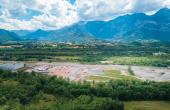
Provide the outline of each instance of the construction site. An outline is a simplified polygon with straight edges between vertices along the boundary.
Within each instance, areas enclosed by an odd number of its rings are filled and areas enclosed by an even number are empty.
[[[168,67],[163,68],[159,67],[139,66],[118,65],[103,65],[99,64],[95,65],[84,64],[76,63],[58,63],[54,62],[50,63],[46,62],[7,62],[2,61],[4,62],[0,62],[0,69],[11,70],[15,71],[18,70],[24,70],[24,71],[29,73],[32,72],[37,72],[43,74],[51,75],[65,78],[69,78],[72,81],[85,81],[83,80],[89,81],[93,81],[103,82],[113,80],[123,80],[121,79],[128,80],[146,80],[162,82],[170,81],[170,68]],[[131,73],[132,71],[133,73],[133,74]],[[131,70],[128,69],[130,68]]]

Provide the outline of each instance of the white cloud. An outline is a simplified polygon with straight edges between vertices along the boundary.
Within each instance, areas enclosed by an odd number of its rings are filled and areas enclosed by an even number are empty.
[[[78,12],[81,17],[85,20],[90,19],[90,20],[97,19],[105,19],[119,15],[124,13],[128,10],[129,0],[77,0],[76,4],[78,8]]]
[[[166,7],[170,7],[170,0],[164,0],[163,5]]]
[[[120,15],[129,13],[138,12],[142,12],[146,13],[155,11],[161,8],[166,6],[169,7],[170,5],[170,0],[77,0],[76,4],[78,8],[78,12],[82,19],[85,20],[105,20],[116,17]]]
[[[152,13],[159,9],[163,7],[170,7],[170,0],[78,0],[74,3],[70,3],[69,0],[0,0],[0,28],[11,29],[25,29],[29,30],[42,28],[40,29],[58,29],[72,24],[77,22],[81,20],[107,20],[112,19],[120,15],[126,14],[128,13],[139,12]],[[75,0],[70,0],[73,1]]]
[[[39,16],[35,16],[33,19],[33,20],[41,22],[43,24],[43,28],[48,29],[57,29],[65,26],[70,25],[78,21],[79,19],[78,14],[77,16],[77,11],[76,7],[69,3],[68,1],[64,0],[41,0],[41,2],[37,2],[36,6],[40,8],[39,9],[45,14]]]
[[[132,10],[135,12],[149,12],[157,10],[163,7],[164,4],[163,3],[164,0],[133,0],[135,1],[131,3],[134,4],[132,6]]]
[[[37,21],[32,20],[28,21],[21,20],[9,18],[4,16],[1,16],[0,19],[4,21],[0,22],[0,27],[2,28],[9,29],[13,29],[11,30],[15,29],[19,29],[22,30],[23,29],[30,30],[38,28],[40,26]]]
[[[36,29],[40,28],[45,29],[56,29],[61,28],[65,26],[70,25],[80,20],[77,14],[77,8],[71,4],[66,0],[0,0],[0,6],[2,7],[2,11],[3,13],[0,17],[2,20],[3,18],[3,22],[0,23],[0,27],[2,27],[6,26],[7,29]],[[40,12],[42,14],[38,15],[30,15],[33,14],[34,14],[34,12],[28,15],[28,9],[36,12]],[[31,19],[24,19],[24,17],[27,18],[29,17]],[[7,25],[8,23],[8,27]]]

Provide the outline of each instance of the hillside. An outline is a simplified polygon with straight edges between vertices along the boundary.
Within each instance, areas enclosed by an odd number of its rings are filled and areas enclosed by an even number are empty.
[[[97,43],[102,41],[100,40],[119,41],[124,41],[145,40],[153,40],[166,41],[170,41],[170,9],[166,8],[164,8],[159,10],[159,11],[152,15],[147,15],[143,13],[137,13],[120,16],[112,20],[108,21],[82,21],[67,27],[57,30],[45,30],[37,29],[39,30],[32,32],[28,31],[24,31],[20,30],[14,32],[18,34],[18,36],[23,36],[20,38],[27,40],[35,40],[46,41],[61,42],[65,42],[86,43]],[[1,29],[0,35],[1,33],[1,40],[18,40],[16,35],[14,33],[10,33],[4,30],[3,29],[3,33]]]
[[[6,30],[0,29],[0,42],[7,41],[16,41],[20,40],[19,36],[12,32]]]
[[[137,40],[141,39],[142,40],[156,40],[165,41],[170,40],[170,9],[164,8],[163,8],[153,15],[147,15],[143,13],[133,13],[135,14],[121,16],[115,19],[105,22],[107,21],[91,21],[87,22],[83,21],[68,27],[63,28],[63,29],[52,31],[48,31],[38,30],[35,32],[28,35],[27,34],[27,38],[31,38],[42,40],[63,41],[77,42],[81,41],[85,42],[86,41],[90,41],[93,39],[98,39],[115,41],[116,40],[124,41],[131,40]]]
[[[81,28],[83,27],[78,24],[77,24],[70,27],[66,27],[60,30],[54,30],[48,31],[42,30],[40,29],[36,31],[25,36],[23,36],[24,39],[35,40],[47,41],[60,42],[67,42],[84,43],[90,43],[95,44],[96,42],[100,42],[100,40],[98,40],[92,35],[83,29]]]
[[[170,40],[170,9],[165,8],[158,11],[158,12],[153,15],[149,16],[143,13],[137,13],[129,15],[121,16],[113,20],[106,22],[100,21],[96,21],[88,22],[85,26],[87,31],[98,38],[104,39],[121,40],[136,40],[138,39],[147,40],[151,39],[165,41]]]
[[[13,32],[19,36],[25,36],[33,32],[32,30],[11,30],[11,32]]]

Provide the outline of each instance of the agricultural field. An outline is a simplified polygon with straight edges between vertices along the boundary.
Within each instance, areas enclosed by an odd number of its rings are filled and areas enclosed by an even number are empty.
[[[72,62],[76,63],[93,64],[104,64],[131,65],[146,66],[167,67],[170,65],[170,47],[168,43],[154,42],[138,42],[138,46],[136,43],[114,43],[111,45],[83,45],[69,44],[71,45],[65,44],[56,44],[56,46],[48,46],[54,44],[46,43],[40,43],[28,42],[30,43],[12,44],[0,44],[0,46],[11,46],[11,48],[0,48],[0,60],[7,61],[35,61],[56,62]],[[12,45],[22,45],[22,47],[14,46]]]
[[[162,101],[133,101],[131,102],[125,102],[125,110],[169,110],[170,108],[170,102]]]
[[[121,71],[122,70],[105,70],[103,74],[98,74],[90,76],[88,76],[86,80],[93,81],[102,82],[106,82],[107,80],[107,82],[111,80],[141,80],[139,78],[131,75],[127,72],[128,73],[123,74]]]
[[[170,61],[170,60],[165,57],[160,57],[152,56],[144,57],[140,56],[142,57],[138,56],[140,57],[130,56],[128,57],[124,56],[122,57],[118,56],[115,56],[108,58],[104,61],[101,62],[104,63],[110,62],[112,64],[128,65],[135,65],[150,66],[164,66],[169,65]]]

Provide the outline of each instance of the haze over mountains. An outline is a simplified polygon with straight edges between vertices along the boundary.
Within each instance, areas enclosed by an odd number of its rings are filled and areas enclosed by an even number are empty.
[[[53,30],[49,31],[40,29],[36,31],[32,32],[33,31],[16,30],[12,32],[11,32],[4,30],[0,30],[0,41],[6,41],[10,40],[15,41],[22,39],[23,40],[41,40],[46,41],[67,42],[87,42],[94,41],[98,39],[104,40],[115,41],[123,41],[144,40],[155,40],[166,41],[170,41],[170,9],[166,8],[163,8],[153,15],[147,15],[143,13],[133,13],[135,14],[121,16],[109,21],[91,21],[87,22],[83,21],[73,25],[57,30]]]

